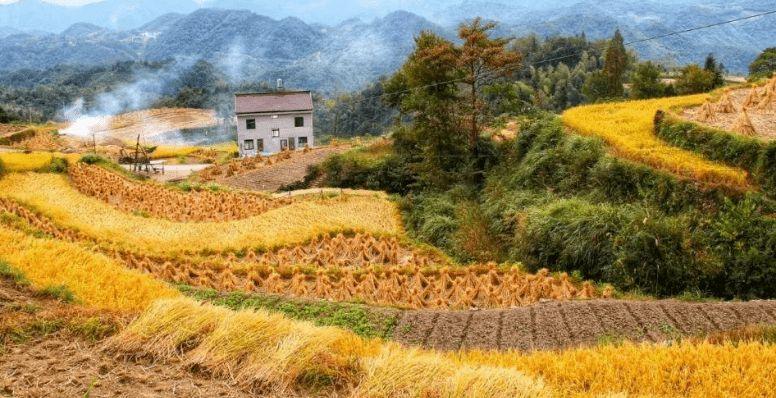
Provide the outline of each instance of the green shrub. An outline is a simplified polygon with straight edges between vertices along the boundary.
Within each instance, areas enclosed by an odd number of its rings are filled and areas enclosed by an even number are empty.
[[[710,219],[701,231],[706,246],[713,248],[715,254],[724,268],[719,277],[713,281],[709,289],[717,295],[728,297],[755,298],[776,298],[776,219],[772,215],[764,214],[763,209],[756,200],[750,197],[738,203],[728,202],[723,210]]]
[[[392,154],[383,154],[376,156],[356,150],[331,156],[320,165],[320,169],[314,171],[322,174],[324,185],[332,187],[369,189],[374,190],[381,190],[392,193],[406,194],[415,184],[415,175],[401,158]]]
[[[19,286],[29,286],[30,283],[22,272],[12,267],[7,263],[0,260],[0,277],[6,278],[10,280],[15,284]]]
[[[64,158],[56,157],[52,157],[51,161],[49,162],[48,166],[44,166],[40,171],[42,172],[59,173],[66,173],[68,169],[68,160]]]
[[[768,196],[776,199],[776,142],[769,142],[762,151],[759,157],[758,162],[755,168],[754,173],[757,177],[759,183]]]
[[[55,286],[49,286],[39,291],[38,294],[45,297],[49,297],[67,303],[72,303],[76,301],[76,298],[74,294],[67,286],[63,285],[57,285]]]
[[[0,161],[0,177],[2,177],[6,172],[6,168],[1,158]]]
[[[97,165],[102,164],[111,163],[109,160],[101,156],[96,154],[91,153],[85,155],[81,157],[80,162],[91,165]]]
[[[414,196],[409,195],[398,202],[404,216],[405,225],[416,238],[430,243],[451,253],[454,249],[453,235],[458,227],[458,223],[456,211],[457,206],[449,194],[422,194]]]

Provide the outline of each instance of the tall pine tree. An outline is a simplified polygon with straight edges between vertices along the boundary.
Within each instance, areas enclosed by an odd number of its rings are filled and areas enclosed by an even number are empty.
[[[622,97],[624,93],[623,84],[623,77],[627,67],[628,61],[627,53],[624,44],[624,40],[618,28],[610,42],[605,55],[605,60],[603,73],[606,79],[606,97],[612,98],[617,97]]]

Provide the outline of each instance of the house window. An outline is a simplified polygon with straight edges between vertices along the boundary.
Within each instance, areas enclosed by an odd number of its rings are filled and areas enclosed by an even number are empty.
[[[256,123],[255,119],[247,119],[246,122],[246,128],[249,129],[255,129],[256,127]]]
[[[298,146],[301,148],[305,147],[308,145],[308,141],[307,137],[298,137]]]
[[[294,150],[296,149],[295,140],[292,136],[289,140],[288,145],[290,150]]]
[[[243,149],[246,150],[253,150],[254,148],[254,141],[249,139],[250,140],[244,140]]]
[[[288,148],[288,140],[286,139],[281,139],[280,142],[280,147],[281,151],[287,150]]]
[[[280,135],[280,129],[276,128],[275,128],[273,129],[272,130],[272,137],[279,137]]]
[[[264,146],[263,139],[258,139],[257,138],[256,143],[257,152],[263,152],[264,150]]]
[[[295,127],[303,127],[304,125],[304,117],[295,117]]]

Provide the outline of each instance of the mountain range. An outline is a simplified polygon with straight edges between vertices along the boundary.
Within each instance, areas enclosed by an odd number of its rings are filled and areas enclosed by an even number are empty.
[[[57,33],[23,30],[18,27],[0,27],[0,70],[39,69],[64,64],[96,65],[128,60],[161,60],[171,58],[207,59],[235,80],[283,78],[294,86],[330,92],[355,89],[398,68],[412,49],[414,36],[423,30],[431,30],[454,40],[456,25],[476,14],[500,22],[497,34],[504,36],[519,36],[534,33],[542,37],[585,33],[589,39],[609,38],[615,29],[620,28],[627,42],[688,28],[733,19],[776,8],[774,0],[735,0],[723,2],[685,2],[677,4],[655,1],[609,0],[574,3],[557,1],[540,9],[502,3],[471,1],[439,8],[429,18],[405,11],[394,11],[382,17],[366,20],[354,18],[330,25],[306,22],[296,17],[276,19],[243,9],[196,9],[188,13],[170,13],[158,16],[132,29],[113,29],[90,22],[78,22]],[[732,72],[745,73],[747,65],[765,48],[776,44],[773,27],[776,23],[776,14],[637,44],[633,47],[640,58],[657,60],[669,66],[701,61],[711,51]],[[0,7],[21,6],[38,0],[25,0]],[[154,0],[159,4],[174,4],[179,0]],[[97,6],[120,1],[112,0],[90,5]],[[34,18],[46,18],[46,12],[38,12]],[[143,20],[145,14],[138,12],[136,22]],[[0,24],[9,18],[0,15]],[[140,0],[136,6],[150,0]]]

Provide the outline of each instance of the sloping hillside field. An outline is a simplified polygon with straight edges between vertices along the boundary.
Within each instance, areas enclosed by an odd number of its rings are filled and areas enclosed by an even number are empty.
[[[570,128],[579,133],[602,138],[612,149],[619,156],[657,168],[671,172],[682,177],[693,179],[711,185],[723,185],[739,189],[746,189],[748,185],[747,174],[744,170],[716,163],[686,150],[669,145],[654,134],[654,119],[656,111],[700,105],[709,98],[708,94],[697,95],[637,101],[616,102],[582,106],[570,109],[563,113],[563,122]]]
[[[70,186],[65,176],[48,174],[15,174],[0,180],[0,197],[10,198],[26,204],[38,210],[60,225],[78,230],[90,237],[124,248],[132,248],[155,254],[193,252],[208,250],[237,250],[245,248],[270,248],[283,245],[303,242],[321,234],[350,230],[379,234],[400,234],[401,228],[395,208],[385,200],[357,197],[298,201],[283,207],[250,218],[220,223],[205,222],[199,223],[181,223],[129,214],[113,208],[96,199],[82,194]]]
[[[120,175],[105,166],[80,164],[73,158],[64,172],[48,167],[35,173],[16,165],[0,179],[0,368],[4,373],[0,386],[14,396],[100,396],[114,394],[185,394],[209,396],[474,397],[720,396],[768,397],[776,368],[776,347],[772,343],[776,306],[773,301],[690,303],[673,300],[627,299],[610,286],[543,269],[531,273],[520,264],[460,264],[437,249],[408,238],[396,203],[385,194],[290,195],[287,199],[242,190],[188,191]],[[688,177],[719,178],[740,188],[747,185],[743,171],[720,167],[681,150],[654,162]],[[630,110],[610,109],[613,120],[625,117]],[[45,162],[28,155],[14,164]],[[634,129],[632,137],[647,137]]]

